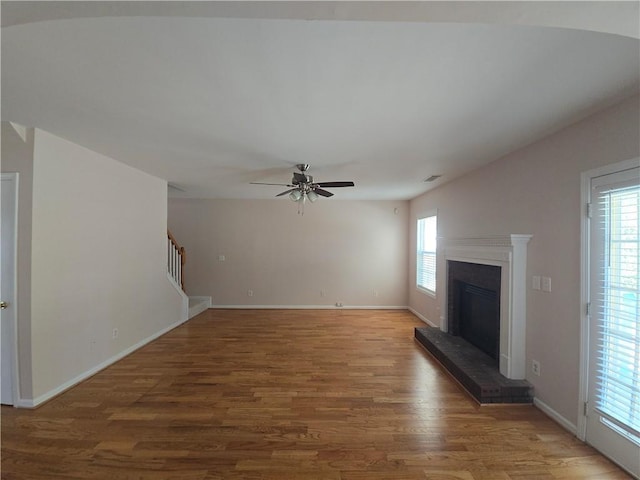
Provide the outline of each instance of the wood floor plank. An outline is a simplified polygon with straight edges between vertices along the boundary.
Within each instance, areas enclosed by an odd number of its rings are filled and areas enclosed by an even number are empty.
[[[533,406],[478,407],[413,339],[413,327],[424,325],[406,311],[343,310],[209,310],[33,411],[2,407],[1,479],[19,479],[268,480],[272,479],[323,480],[450,480],[629,479],[623,471],[560,427]]]

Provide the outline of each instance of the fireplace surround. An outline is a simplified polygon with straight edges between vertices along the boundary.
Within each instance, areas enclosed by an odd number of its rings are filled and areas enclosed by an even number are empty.
[[[500,373],[508,379],[524,379],[526,372],[525,344],[526,324],[526,273],[527,245],[532,236],[521,234],[511,234],[499,236],[452,238],[439,238],[439,248],[443,249],[445,262],[460,262],[499,267],[501,271],[499,285],[499,345],[497,359]],[[449,307],[449,299],[453,296],[452,287],[447,279],[444,286],[446,290],[441,297],[441,330],[448,333],[450,324]]]

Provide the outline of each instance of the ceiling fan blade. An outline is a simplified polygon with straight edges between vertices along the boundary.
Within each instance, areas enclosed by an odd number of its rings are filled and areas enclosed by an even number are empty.
[[[335,188],[338,187],[353,187],[355,186],[354,182],[350,181],[339,181],[337,182],[321,182],[314,184],[321,187]]]
[[[326,197],[330,197],[334,195],[333,193],[329,192],[318,187],[314,187],[316,188],[313,188],[313,191],[319,195]]]
[[[254,182],[250,182],[250,184],[259,185],[265,185],[282,186],[291,187],[294,185],[288,184],[272,183]]]
[[[292,183],[296,184],[303,183],[301,184],[307,183],[307,176],[301,173],[295,172],[293,174],[293,179]]]
[[[294,191],[298,190],[298,188],[292,188],[292,189],[285,191],[275,196],[277,196],[278,197],[286,195]]]

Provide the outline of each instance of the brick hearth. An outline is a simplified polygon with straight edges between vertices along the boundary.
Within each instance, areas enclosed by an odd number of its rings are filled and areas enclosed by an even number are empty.
[[[460,337],[451,335],[433,327],[415,328],[415,339],[434,356],[469,393],[481,404],[512,403],[533,403],[533,387],[524,380],[513,380],[501,375],[494,359],[478,349]]]

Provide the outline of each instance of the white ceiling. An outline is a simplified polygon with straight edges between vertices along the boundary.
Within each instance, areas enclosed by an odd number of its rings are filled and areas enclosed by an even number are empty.
[[[222,198],[270,198],[281,191],[281,187],[248,185],[252,182],[288,183],[295,163],[309,163],[316,181],[354,180],[356,188],[333,190],[340,199],[409,199],[639,91],[640,87],[640,54],[638,2],[426,2],[422,3],[244,2],[2,2],[2,119],[38,127],[160,177],[186,190],[178,196]],[[443,177],[430,185],[422,181],[435,173]]]

